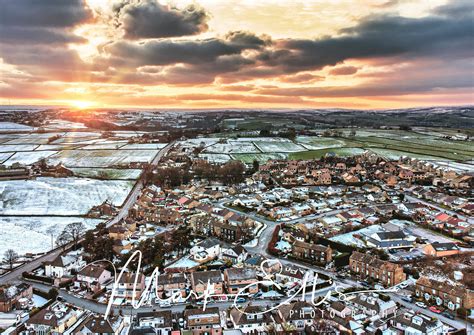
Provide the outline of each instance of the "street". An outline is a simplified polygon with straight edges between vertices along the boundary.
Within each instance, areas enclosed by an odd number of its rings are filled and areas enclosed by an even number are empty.
[[[0,285],[13,281],[21,279],[22,273],[32,271],[43,264],[45,262],[52,261],[63,252],[63,248],[56,248],[35,259],[16,268],[0,277]],[[127,217],[129,209],[131,208],[139,196],[144,186],[142,176],[137,181],[130,192],[117,215],[106,223],[106,226],[109,227]],[[173,141],[163,148],[164,149],[159,150],[151,162],[151,166],[155,167],[159,164],[160,160],[165,156],[175,143],[175,141]],[[72,246],[72,242],[64,248]]]

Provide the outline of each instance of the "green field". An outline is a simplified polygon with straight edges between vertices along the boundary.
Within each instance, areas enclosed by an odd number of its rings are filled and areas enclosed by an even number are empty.
[[[259,161],[260,163],[264,163],[269,160],[272,159],[286,159],[287,155],[280,153],[269,154],[265,153],[260,153],[254,154],[251,153],[247,154],[231,154],[234,159],[242,161],[243,163],[250,164],[255,160]]]
[[[301,136],[297,138],[297,142],[305,146],[310,151],[293,153],[288,156],[293,159],[300,159],[317,158],[331,152],[341,156],[345,156],[351,152],[357,152],[356,148],[372,150],[372,151],[388,157],[408,156],[415,158],[434,160],[438,159],[456,161],[465,161],[474,159],[474,151],[472,142],[468,141],[459,141],[446,139],[439,136],[429,135],[411,131],[371,129],[357,129],[355,136],[349,136],[349,129],[338,129],[343,132],[341,137],[317,137]]]
[[[351,156],[361,154],[365,151],[361,148],[347,147],[345,148],[329,148],[317,150],[304,151],[304,152],[291,153],[289,156],[290,159],[299,159],[303,160],[310,159],[318,159],[325,156],[326,154],[330,154],[332,153],[338,156],[343,157]]]

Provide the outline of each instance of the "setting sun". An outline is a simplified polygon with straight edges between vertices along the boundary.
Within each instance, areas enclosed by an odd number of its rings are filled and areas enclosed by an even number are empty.
[[[69,105],[74,108],[79,109],[85,109],[90,108],[96,105],[94,102],[90,101],[89,101],[75,100],[77,101],[73,101],[69,102]]]

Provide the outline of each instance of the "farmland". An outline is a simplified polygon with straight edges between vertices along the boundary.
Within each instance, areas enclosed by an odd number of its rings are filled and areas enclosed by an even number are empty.
[[[85,178],[53,178],[44,177],[31,180],[8,180],[0,181],[0,215],[60,215],[64,216],[73,215],[83,215],[87,213],[92,206],[100,204],[106,200],[110,200],[115,205],[120,206],[133,186],[133,182],[128,181],[110,180],[100,180]]]
[[[79,123],[58,120],[47,125],[50,132],[40,132],[34,128],[7,122],[0,122],[0,163],[7,167],[17,164],[32,165],[44,158],[49,166],[61,164],[70,170],[74,176],[52,177],[35,176],[35,178],[15,180],[0,180],[0,235],[2,239],[0,254],[8,249],[13,249],[21,254],[30,252],[35,253],[47,251],[54,245],[55,239],[67,223],[82,222],[90,229],[103,220],[92,220],[84,217],[93,206],[99,205],[107,200],[117,206],[121,206],[143,170],[129,164],[150,162],[167,143],[130,143],[130,138],[139,135],[139,132],[119,131],[105,137],[102,132],[91,131]]]
[[[103,220],[97,219],[86,219],[81,217],[77,217],[31,216],[20,217],[16,216],[2,216],[0,219],[0,235],[2,238],[2,243],[0,243],[0,254],[4,254],[6,250],[11,249],[22,255],[28,253],[39,253],[47,251],[54,247],[55,240],[67,224],[74,222],[83,222],[87,229],[91,229]]]
[[[278,137],[260,137],[252,135],[246,137],[245,132],[240,136],[235,132],[230,136],[218,134],[223,137],[202,138],[183,141],[179,143],[182,147],[189,148],[200,146],[204,149],[200,156],[214,162],[224,162],[230,159],[240,160],[249,165],[255,160],[263,162],[269,159],[318,159],[328,154],[339,156],[348,156],[360,154],[367,150],[391,159],[397,159],[402,156],[406,156],[430,161],[440,166],[450,163],[456,163],[456,169],[467,171],[473,169],[472,161],[474,157],[474,152],[471,141],[466,140],[466,136],[454,131],[425,128],[415,131],[392,129],[380,129],[360,128],[352,130],[347,129],[335,129],[328,132],[321,130],[312,136],[307,135],[297,136],[294,140]],[[464,136],[465,140],[458,140]]]

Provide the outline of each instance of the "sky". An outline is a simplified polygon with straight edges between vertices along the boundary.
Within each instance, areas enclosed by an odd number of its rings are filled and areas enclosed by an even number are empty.
[[[121,107],[188,108],[331,108],[382,109],[442,105],[471,105],[474,101],[474,2],[462,0],[288,0],[178,0],[170,2],[154,0],[0,0],[0,104],[64,105],[79,108]]]

